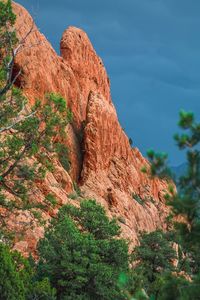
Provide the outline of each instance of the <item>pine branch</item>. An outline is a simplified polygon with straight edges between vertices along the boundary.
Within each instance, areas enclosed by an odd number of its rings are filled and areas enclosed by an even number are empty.
[[[27,119],[31,117],[36,114],[36,111],[32,112],[32,113],[28,115],[23,117],[24,118],[19,119],[13,123],[9,125],[6,127],[0,129],[0,133],[2,133],[11,129],[15,126],[21,122],[22,122]]]

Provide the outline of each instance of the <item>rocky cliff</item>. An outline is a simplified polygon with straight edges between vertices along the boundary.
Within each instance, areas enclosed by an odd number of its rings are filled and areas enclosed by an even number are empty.
[[[73,190],[73,182],[77,182],[84,196],[94,198],[104,206],[109,216],[117,217],[122,229],[122,235],[130,240],[133,244],[137,243],[137,235],[139,231],[144,230],[150,231],[160,227],[165,227],[165,218],[168,210],[163,195],[167,187],[166,182],[157,179],[153,180],[141,172],[141,166],[148,164],[137,148],[132,149],[127,137],[119,123],[114,105],[111,100],[109,79],[102,61],[96,53],[85,32],[75,27],[69,27],[63,34],[60,45],[61,57],[57,54],[47,40],[34,24],[34,28],[26,40],[22,51],[17,58],[15,69],[21,68],[23,72],[17,83],[23,90],[31,105],[35,98],[43,99],[46,92],[55,92],[61,94],[66,100],[74,116],[73,124],[68,126],[66,143],[70,150],[71,169],[69,173],[63,169],[58,161],[54,161],[55,171],[47,174],[45,181],[37,183],[33,186],[30,196],[34,202],[43,203],[46,194],[50,192],[55,195],[59,206],[55,209],[48,209],[41,211],[44,221],[56,215],[58,207],[66,203],[78,204],[82,197],[72,200],[69,195]],[[43,234],[43,227],[34,217],[30,211],[16,211],[8,214],[6,211],[2,210],[9,229],[15,232],[15,248],[27,255],[35,249],[38,240]],[[17,19],[16,28],[19,37],[24,37],[33,24],[33,20],[27,11],[21,6],[13,3]]]

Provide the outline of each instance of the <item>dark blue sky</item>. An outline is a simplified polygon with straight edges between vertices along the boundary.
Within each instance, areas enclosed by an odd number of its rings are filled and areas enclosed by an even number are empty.
[[[59,42],[63,31],[70,25],[79,27],[86,31],[94,46],[96,51],[103,60],[111,81],[111,87],[112,97],[116,107],[121,124],[128,136],[132,138],[134,143],[145,155],[147,148],[153,148],[160,151],[165,151],[169,153],[170,163],[177,165],[184,161],[183,155],[177,150],[172,137],[177,130],[178,113],[180,109],[192,110],[199,119],[200,115],[200,16],[200,0],[95,0],[20,0],[16,1],[25,6],[32,14],[38,26],[59,53]]]

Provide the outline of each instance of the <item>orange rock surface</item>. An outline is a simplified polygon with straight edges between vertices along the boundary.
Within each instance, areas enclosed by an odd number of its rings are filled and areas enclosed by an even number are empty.
[[[50,192],[54,194],[60,206],[68,202],[76,203],[80,200],[71,200],[68,196],[73,189],[72,182],[77,181],[84,196],[94,198],[104,206],[109,216],[117,217],[122,229],[122,236],[129,239],[133,245],[137,243],[138,232],[142,230],[151,231],[159,227],[165,228],[165,220],[168,210],[163,196],[167,188],[166,182],[158,179],[153,180],[141,172],[141,167],[148,163],[137,148],[132,149],[125,133],[119,123],[114,105],[111,100],[109,79],[102,61],[96,53],[85,32],[78,28],[70,27],[64,32],[60,45],[61,56],[57,55],[50,44],[34,24],[34,29],[27,39],[22,52],[18,55],[15,68],[22,68],[23,74],[17,83],[22,89],[32,105],[35,98],[43,99],[46,92],[55,92],[61,94],[66,100],[74,116],[73,124],[67,127],[68,136],[66,142],[70,150],[71,168],[69,175],[56,160],[55,163],[55,173],[48,173],[44,182],[36,183],[34,187],[33,201],[43,202],[46,194]],[[29,212],[23,212],[17,211],[16,218],[12,215],[7,216],[8,227],[16,233],[15,248],[19,250],[25,255],[34,250],[39,239],[43,233],[43,229]],[[25,36],[33,24],[33,20],[27,11],[20,5],[14,3],[14,10],[17,15],[16,29],[19,37]],[[43,214],[43,218],[47,220],[56,214],[57,210],[47,210]],[[143,205],[137,202],[134,196],[145,200]]]

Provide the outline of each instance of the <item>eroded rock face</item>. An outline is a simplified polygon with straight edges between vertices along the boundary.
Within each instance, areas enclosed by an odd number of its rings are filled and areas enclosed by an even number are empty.
[[[78,181],[85,197],[92,197],[104,205],[109,216],[114,216],[119,219],[122,230],[122,235],[136,244],[138,231],[143,230],[150,231],[160,227],[165,228],[165,219],[168,209],[165,204],[163,194],[167,187],[166,182],[156,179],[152,180],[141,172],[141,166],[148,164],[137,148],[131,148],[127,137],[120,125],[117,116],[110,94],[109,80],[101,59],[97,55],[86,34],[81,29],[70,27],[64,32],[61,42],[61,57],[57,55],[47,40],[34,25],[34,30],[27,38],[23,50],[17,58],[16,67],[23,69],[23,75],[17,84],[22,87],[31,105],[36,97],[43,99],[46,92],[53,92],[60,93],[66,100],[74,115],[73,125],[67,128],[68,136],[66,143],[69,147],[71,152],[71,170],[69,174],[63,169],[59,162],[55,162],[55,174],[49,173],[45,181],[35,185],[34,200],[43,201],[46,194],[50,191],[57,197],[59,206],[70,201],[68,195],[72,189],[72,181]],[[27,230],[24,236],[17,236],[15,248],[26,254],[34,249],[38,240],[42,235],[42,227],[34,223],[32,231]],[[32,25],[32,18],[22,6],[14,3],[14,8],[17,18],[18,37],[24,37]],[[48,219],[56,214],[57,210],[52,211],[47,209],[44,213],[44,218]],[[8,221],[10,227],[14,226],[17,233],[20,229],[10,215]],[[32,216],[27,218],[33,223]],[[30,242],[34,234],[34,242]],[[137,197],[142,199],[139,204]]]
[[[111,102],[110,91],[110,82],[103,64],[102,60],[97,55],[89,39],[85,32],[78,28],[73,27],[69,27],[63,34],[61,41],[60,46],[61,55],[70,67],[75,75],[78,81],[78,83],[82,97],[82,100],[80,104],[82,108],[82,116],[85,120],[88,97],[91,91],[95,91],[99,93],[104,96],[105,101]]]

